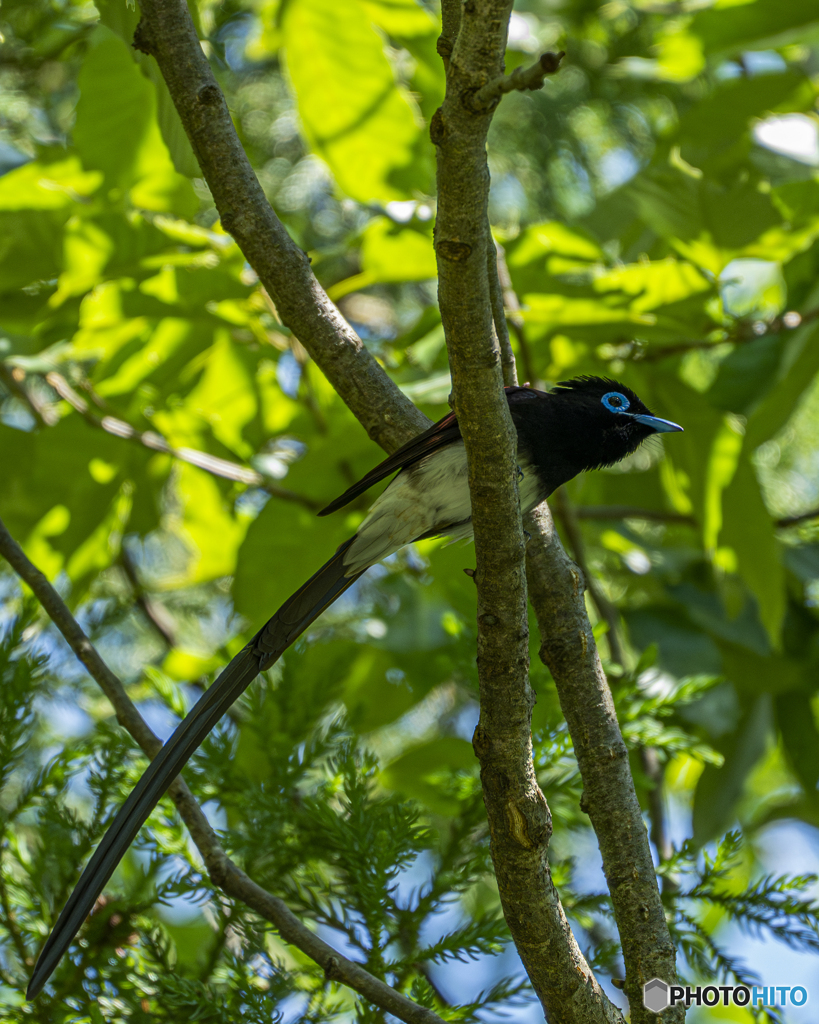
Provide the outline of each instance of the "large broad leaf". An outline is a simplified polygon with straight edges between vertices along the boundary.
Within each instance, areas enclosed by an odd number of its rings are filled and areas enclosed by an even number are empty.
[[[79,76],[80,95],[73,137],[85,168],[103,171],[107,188],[131,188],[134,204],[160,212],[171,211],[192,217],[199,205],[189,182],[176,172],[159,130],[156,118],[157,101],[154,87],[140,74],[125,43],[102,24],[95,30]]]
[[[162,475],[151,477],[148,464],[157,457],[147,449],[133,445],[85,423],[79,416],[72,414],[55,426],[33,434],[0,425],[0,515],[43,571],[51,577],[64,568],[76,583],[109,566],[117,557],[122,535],[133,508],[138,507],[140,526],[148,531],[159,524],[158,496]]]
[[[416,148],[422,140],[420,118],[407,94],[399,87],[385,54],[383,41],[372,25],[371,16],[358,0],[295,0],[287,5],[283,21],[287,68],[297,96],[299,115],[309,145],[329,164],[340,190],[359,201],[410,199],[414,190],[429,192],[432,185],[425,167],[416,165]]]
[[[462,771],[473,773],[477,771],[477,761],[471,745],[466,740],[455,737],[442,737],[416,746],[384,768],[380,774],[380,781],[387,787],[419,801],[434,813],[446,815],[456,814],[460,806],[457,796],[449,781],[455,772]]]
[[[722,425],[722,416],[703,397],[681,382],[673,372],[656,372],[649,377],[639,391],[657,414],[676,422],[684,427],[684,434],[674,436],[674,444],[665,446],[666,459],[662,469],[662,478],[672,505],[681,512],[692,511],[701,523],[705,523],[708,473],[708,454]],[[686,497],[690,505],[685,508]]]
[[[786,607],[785,576],[779,553],[774,524],[765,506],[754,469],[745,453],[739,459],[735,473],[723,496],[723,525],[719,537],[719,543],[733,550],[736,557],[736,569],[756,598],[762,623],[766,628],[774,646],[778,646]]]
[[[788,341],[783,356],[779,378],[750,418],[747,427],[747,444],[753,449],[777,433],[785,425],[795,409],[796,405],[819,371],[819,323],[813,322],[800,327]]]
[[[192,177],[200,174],[199,166],[159,68],[155,59],[132,48],[131,56],[154,87],[156,93],[158,125],[176,170],[181,174]],[[135,4],[122,3],[117,0],[100,0],[96,5],[100,13],[100,21],[130,47],[133,41],[135,31],[141,17]],[[190,11],[198,25],[197,10],[194,6]]]
[[[801,110],[811,107],[813,92],[805,76],[795,71],[787,71],[780,74],[730,80],[723,83],[681,117],[676,137],[683,143],[683,157],[689,161],[688,150],[693,154],[693,166],[699,166],[698,159],[714,150],[722,150],[735,141],[747,130],[750,119],[778,109]]]
[[[707,52],[716,52],[731,49],[741,50],[756,42],[758,49],[763,41],[781,43],[789,40],[792,31],[819,22],[819,11],[814,0],[789,0],[784,4],[779,0],[757,0],[747,3],[723,3],[695,14],[688,30],[698,36]]]
[[[695,792],[693,814],[693,840],[699,847],[731,827],[736,806],[742,794],[745,782],[752,769],[764,752],[771,727],[771,698],[767,693],[755,699],[745,710],[738,731],[711,741],[713,745],[726,759],[720,768],[707,764],[700,778]]]
[[[387,218],[375,218],[363,232],[361,258],[363,271],[375,282],[419,281],[437,277],[437,268],[430,229],[413,225],[405,226],[395,224]]]
[[[803,786],[808,794],[815,795],[819,778],[819,737],[810,693],[803,690],[797,690],[776,696],[775,705],[776,713],[786,752]]]
[[[77,156],[71,156],[53,163],[32,161],[0,177],[0,211],[44,209],[52,210],[67,209],[77,210],[82,200],[94,193],[103,180],[100,171],[84,171]]]

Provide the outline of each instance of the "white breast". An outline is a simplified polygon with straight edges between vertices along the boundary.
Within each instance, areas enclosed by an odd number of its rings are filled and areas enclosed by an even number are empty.
[[[454,540],[472,538],[471,511],[464,443],[458,441],[401,471],[375,502],[359,529],[355,539],[343,558],[350,575],[359,572],[424,535],[446,534]],[[520,463],[524,476],[519,482],[522,512],[526,513],[542,501],[545,496],[535,474],[526,460],[521,458]]]

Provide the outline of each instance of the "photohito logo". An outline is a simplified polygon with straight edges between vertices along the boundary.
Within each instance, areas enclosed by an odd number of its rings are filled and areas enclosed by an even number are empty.
[[[742,1007],[750,1005],[764,1007],[804,1006],[808,1000],[808,992],[803,986],[756,986],[750,987],[742,985],[700,986],[672,986],[655,977],[643,986],[644,1007],[657,1015],[670,1006],[683,1005],[687,1008],[693,1005],[700,1006],[732,1005]]]

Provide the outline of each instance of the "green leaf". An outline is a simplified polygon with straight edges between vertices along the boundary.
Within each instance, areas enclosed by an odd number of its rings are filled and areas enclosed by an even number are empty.
[[[801,397],[809,387],[819,370],[819,324],[814,322],[805,324],[793,333],[786,345],[780,368],[780,376],[763,401],[749,418],[746,431],[748,449],[753,449],[776,434],[787,423]]]
[[[80,95],[73,138],[85,168],[103,171],[107,189],[136,187],[132,197],[137,205],[160,212],[175,211],[191,216],[199,206],[189,182],[175,172],[156,120],[157,99],[155,89],[138,70],[125,43],[102,24],[95,29],[79,77]]]
[[[399,87],[384,52],[383,42],[371,24],[370,16],[358,0],[297,0],[287,5],[283,21],[287,67],[298,101],[299,116],[307,140],[312,149],[327,162],[341,191],[362,202],[411,198],[414,188],[428,194],[432,186],[425,169],[416,163],[416,148],[421,138],[420,118],[407,94]]]
[[[691,21],[689,30],[700,37],[708,53],[732,49],[743,49],[754,43],[754,49],[762,49],[765,42],[769,46],[775,46],[789,40],[794,29],[807,27],[819,21],[814,0],[790,0],[785,6],[778,0],[756,0],[748,3],[724,3],[696,13]]]
[[[776,715],[786,752],[799,778],[807,793],[813,795],[819,783],[819,736],[811,696],[805,691],[796,690],[778,695],[775,700]]]
[[[238,557],[233,588],[236,609],[249,620],[253,629],[259,628],[291,594],[316,572],[352,532],[344,515],[317,518],[314,512],[294,504],[275,500],[269,502],[248,529]]]
[[[221,492],[218,483],[212,475],[182,462],[176,469],[178,497],[182,505],[182,515],[178,527],[178,534],[188,547],[191,558],[188,568],[183,577],[175,581],[179,586],[203,582],[230,575],[234,571],[239,548],[243,541],[249,524],[247,519],[236,514]],[[212,541],[218,537],[218,544]]]
[[[764,752],[770,731],[771,700],[769,695],[763,694],[755,699],[746,709],[736,732],[712,740],[712,744],[726,759],[720,768],[707,763],[695,790],[693,813],[693,842],[699,847],[725,832],[732,824],[736,806],[742,794],[746,779]]]
[[[77,208],[78,201],[93,194],[102,182],[103,176],[99,171],[84,171],[77,156],[70,157],[51,163],[32,161],[0,177],[0,210],[53,209]]]
[[[785,574],[781,560],[773,521],[764,503],[754,469],[745,453],[740,458],[734,476],[723,495],[723,525],[719,537],[720,542],[733,550],[736,556],[736,569],[757,599],[761,619],[775,648],[779,646],[786,605]]]
[[[471,744],[457,737],[443,737],[415,747],[385,767],[380,773],[380,781],[386,787],[418,800],[434,813],[448,815],[458,813],[459,801],[448,784],[453,773],[457,771],[477,772],[477,762]]]
[[[413,225],[405,226],[396,224],[385,217],[373,219],[367,226],[362,237],[361,261],[363,272],[369,276],[372,282],[418,281],[431,279],[438,275],[432,240],[431,228]]]

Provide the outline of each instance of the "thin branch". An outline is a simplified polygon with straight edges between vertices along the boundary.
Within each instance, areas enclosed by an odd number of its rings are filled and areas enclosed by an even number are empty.
[[[103,430],[113,436],[136,443],[153,451],[169,455],[221,478],[257,487],[280,499],[303,505],[313,511],[319,510],[323,503],[292,491],[273,482],[266,476],[249,467],[191,448],[175,448],[163,437],[155,431],[139,431],[124,420],[111,415],[98,415],[84,398],[80,396],[62,375],[54,370],[46,374],[46,380],[57,393],[92,427]]]
[[[535,372],[530,347],[526,338],[520,303],[512,282],[511,277],[506,260],[504,247],[496,241],[496,262],[498,277],[503,293],[503,301],[506,312],[506,318],[515,335],[524,369],[525,380],[536,388],[539,384],[539,380]]]
[[[275,305],[280,318],[304,346],[342,399],[355,413],[371,438],[392,451],[428,426],[427,418],[400,392],[321,288],[311,269],[308,256],[295,244],[267,201],[234,128],[228,107],[200,44],[185,0],[140,0],[142,18],[135,34],[134,47],[155,57],[214,199],[224,229],[231,233]]]
[[[460,27],[462,0],[441,0],[442,30],[437,42],[437,51],[441,57],[445,71],[448,74],[450,59]]]
[[[494,328],[499,348],[504,384],[509,386],[518,384],[516,365],[509,336],[505,309],[504,294],[499,271],[500,250],[491,234],[491,227],[488,226],[489,244],[487,252],[487,262],[490,298]]]
[[[651,785],[648,791],[650,830],[650,836],[660,861],[667,861],[673,855],[673,848],[668,832],[667,817],[663,795],[664,769],[655,748],[641,747],[640,752],[642,768]],[[664,891],[670,879],[664,876],[663,881]]]
[[[696,522],[693,517],[689,515],[661,510],[646,509],[634,506],[620,505],[606,505],[604,506],[575,506],[575,514],[578,519],[599,520],[608,520],[631,519],[661,522],[676,523],[695,526]]]
[[[468,102],[473,111],[478,112],[490,110],[495,107],[504,94],[514,91],[536,91],[542,88],[546,77],[557,72],[565,52],[561,51],[557,54],[549,52],[542,54],[536,63],[527,68],[518,67],[509,76],[501,75],[481,87],[469,97]]]
[[[622,1022],[622,1015],[606,997],[579,949],[551,878],[547,855],[552,828],[550,811],[537,783],[532,757],[531,714],[534,698],[528,679],[528,632],[524,551],[516,477],[516,436],[503,390],[504,338],[508,376],[514,361],[505,329],[492,330],[504,318],[496,255],[487,217],[489,175],[486,160],[486,141],[491,115],[463,102],[501,71],[512,0],[472,0],[462,8],[460,28],[449,58],[445,101],[431,121],[431,138],[437,149],[438,201],[435,233],[440,305],[452,373],[454,402],[467,454],[477,566],[478,624],[478,666],[481,711],[472,743],[481,765],[481,778],[490,831],[491,850],[504,915],[533,986],[552,1024]]]
[[[577,515],[577,510],[563,486],[555,493],[555,509],[569,540],[574,558],[584,575],[589,592],[600,615],[609,627],[606,635],[612,659],[623,667],[627,667],[625,642],[623,638],[619,610],[603,593],[597,580],[591,572],[586,559],[585,546]],[[647,795],[650,836],[661,862],[668,859],[673,851],[668,835],[663,789],[664,771],[656,750],[650,747],[640,746],[639,751],[643,771],[649,783]],[[664,876],[662,880],[663,892],[669,891],[670,880]]]
[[[560,487],[553,496],[555,511],[564,529],[569,541],[575,561],[583,572],[587,588],[600,616],[608,624],[607,639],[612,660],[622,666],[626,666],[625,652],[621,637],[619,610],[603,593],[597,580],[589,568],[585,552],[585,546],[573,504],[569,497],[565,487]]]
[[[696,526],[696,520],[691,515],[624,505],[608,505],[604,506],[575,506],[574,511],[577,519],[596,520],[611,520],[630,519],[671,523]],[[819,508],[802,513],[778,518],[773,521],[776,528],[786,528],[819,518]]]
[[[273,896],[255,883],[229,859],[184,780],[179,776],[169,788],[168,792],[204,861],[213,882],[231,896],[242,901],[276,927],[282,937],[310,957],[323,969],[328,980],[342,983],[355,990],[366,999],[408,1024],[444,1024],[433,1012],[419,1006],[340,954],[317,936],[298,919],[281,899]],[[46,612],[113,706],[118,722],[136,741],[149,758],[154,757],[162,745],[129,698],[122,683],[106,664],[49,581],[30,561],[0,520],[0,553],[33,592]]]
[[[629,1000],[633,1024],[649,1024],[657,1019],[642,1005],[642,984],[655,976],[671,984],[676,983],[675,950],[666,921],[646,831],[629,766],[628,753],[619,728],[613,702],[585,608],[583,576],[562,548],[545,502],[526,520],[531,539],[527,546],[527,566],[531,600],[535,610],[542,639],[540,656],[552,673],[572,740],[584,787],[581,807],[587,812],[597,836],[622,947],[626,971],[625,991]],[[671,1008],[663,1014],[664,1021],[682,1024],[684,1009]]]
[[[21,368],[0,360],[0,380],[10,393],[22,401],[28,408],[38,425],[42,427],[54,425],[59,418],[51,408],[41,402],[37,398],[24,384],[26,374]]]
[[[813,509],[813,510],[795,515],[780,518],[774,521],[776,526],[782,528],[793,526],[814,519],[819,518],[819,509]]]
[[[169,618],[162,606],[155,603],[145,592],[132,559],[124,544],[120,550],[120,562],[124,572],[131,586],[134,598],[148,622],[169,648],[174,648],[176,644],[176,638],[173,632]]]

